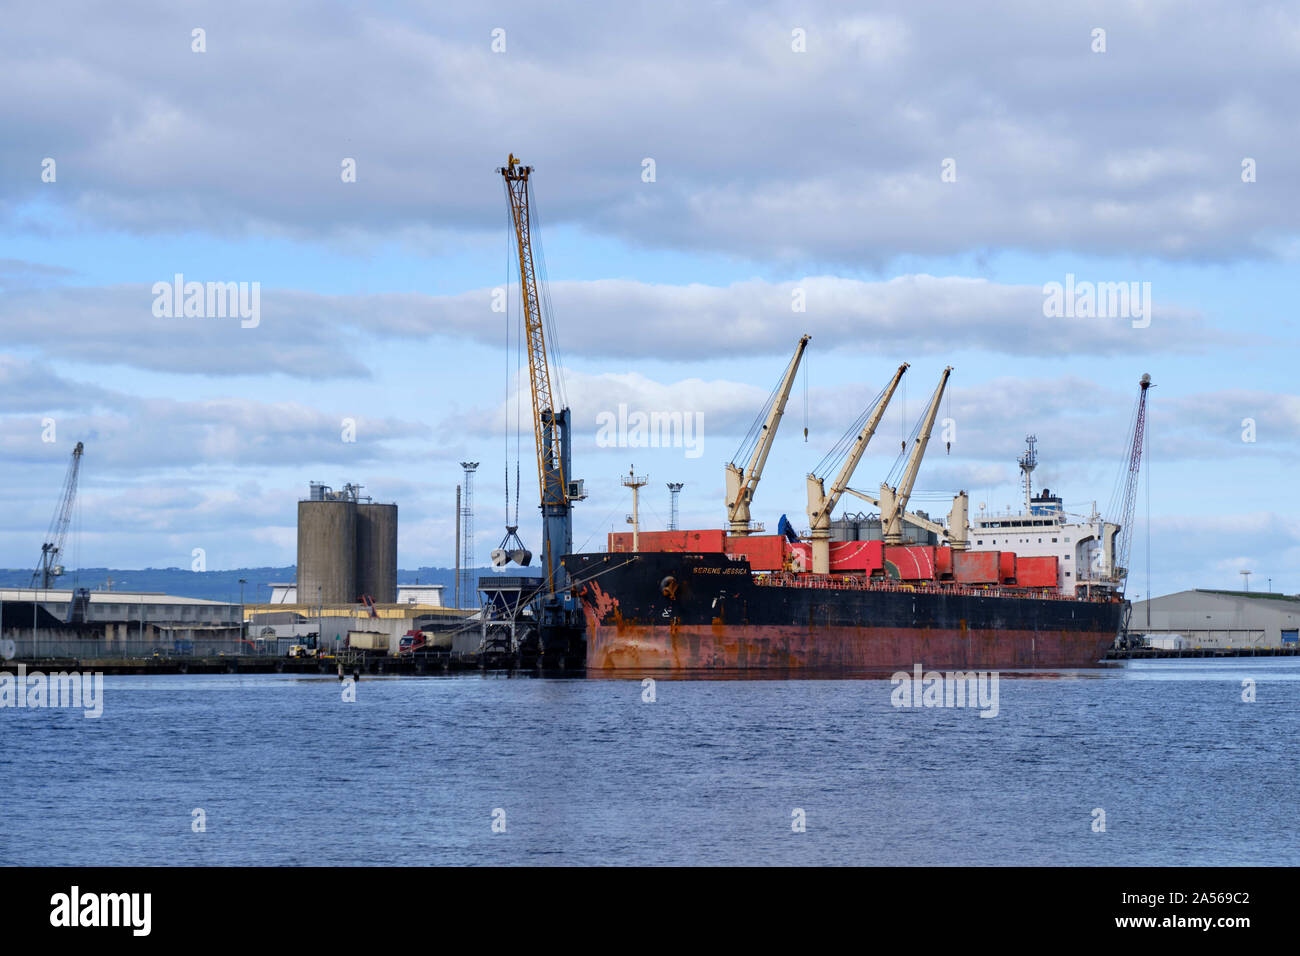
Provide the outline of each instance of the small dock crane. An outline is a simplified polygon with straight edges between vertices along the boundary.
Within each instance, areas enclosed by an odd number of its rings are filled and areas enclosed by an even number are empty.
[[[83,443],[78,441],[72,452],[72,456],[64,480],[58,505],[41,548],[40,562],[32,577],[32,586],[48,589],[54,586],[56,578],[64,574],[64,568],[60,562],[76,496],[80,462],[84,451]]]

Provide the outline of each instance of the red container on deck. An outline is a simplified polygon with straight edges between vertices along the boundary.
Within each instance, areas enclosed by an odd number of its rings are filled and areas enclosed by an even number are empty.
[[[1012,584],[1016,583],[1017,566],[1017,555],[1013,552],[1007,552],[1003,551],[1001,555],[999,563],[999,576],[1001,583],[1008,584]]]
[[[905,546],[891,546],[884,548],[884,560],[887,566],[886,570],[893,576],[890,566],[897,571],[898,577],[902,580],[933,580],[935,576],[935,557],[936,547],[929,545],[909,545]]]
[[[936,579],[951,578],[953,571],[953,566],[952,549],[949,547],[938,547],[935,552],[935,569]]]
[[[830,549],[830,568],[832,572],[849,572],[875,571],[882,567],[882,544],[878,541],[850,541],[846,542],[832,542]]]
[[[790,550],[789,543],[783,535],[750,535],[748,536],[726,536],[725,545],[727,555],[747,560],[754,571],[779,571],[785,567],[785,559]]]
[[[1001,551],[966,551],[953,553],[954,578],[957,582],[967,584],[997,584]]]
[[[1057,556],[1027,557],[1018,557],[1017,574],[1017,580],[1020,587],[1057,587],[1059,583],[1058,576],[1058,560]]]
[[[637,546],[642,552],[679,552],[700,553],[723,552],[727,534],[722,530],[700,530],[652,531],[639,532]],[[613,552],[629,552],[633,550],[633,532],[611,532],[608,537],[608,551]]]

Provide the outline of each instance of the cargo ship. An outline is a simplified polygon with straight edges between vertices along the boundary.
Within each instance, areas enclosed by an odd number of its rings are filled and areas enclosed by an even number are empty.
[[[905,545],[884,543],[889,521],[863,514],[829,523],[825,573],[814,573],[814,543],[795,533],[738,535],[719,530],[610,533],[607,552],[566,555],[564,565],[585,619],[586,664],[589,671],[783,671],[841,673],[910,671],[915,664],[946,671],[1090,667],[1098,664],[1120,633],[1128,606],[1118,585],[1115,552],[1118,526],[1093,515],[1072,523],[1058,496],[1045,489],[1034,495],[1030,478],[1036,458],[1033,436],[1019,462],[1025,481],[1024,511],[981,515],[968,524],[959,535],[919,514]]]
[[[565,565],[582,607],[586,626],[586,663],[589,670],[694,670],[899,671],[918,663],[938,669],[1076,668],[1096,665],[1117,637],[1126,603],[1108,591],[1084,596],[1062,594],[1056,587],[1017,587],[939,578],[910,580],[866,573],[821,575],[791,571],[756,572],[747,557],[733,552],[616,552],[566,555]],[[923,562],[929,551],[962,567],[965,556],[997,569],[998,552],[953,552],[946,548],[917,549]]]

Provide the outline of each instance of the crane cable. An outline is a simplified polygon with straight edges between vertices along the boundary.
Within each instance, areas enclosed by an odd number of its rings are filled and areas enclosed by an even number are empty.
[[[504,466],[505,518],[507,527],[518,527],[521,473],[521,448],[522,414],[523,313],[522,308],[516,321],[522,326],[515,337],[515,367],[512,381],[510,362],[511,352],[510,347],[511,333],[514,326],[510,314],[511,297],[510,292],[512,273],[518,266],[518,258],[513,211],[508,183],[503,177],[502,182],[506,198],[506,217],[507,221],[504,302],[506,347],[505,352],[505,421],[503,431],[505,457]],[[511,520],[509,468],[510,460],[510,399],[512,390],[515,398],[515,445],[514,462],[516,471],[513,521]]]
[[[837,472],[875,409],[883,399],[888,387],[887,383],[845,432],[831,449],[815,467],[812,472],[816,476],[825,479],[833,472]]]
[[[511,382],[510,355],[511,326],[509,305],[510,301],[510,275],[512,263],[511,234],[513,230],[513,215],[509,201],[509,185],[503,176],[502,181],[507,200],[507,216],[505,276],[504,297],[505,329],[504,382],[505,388],[503,440],[504,444],[504,465],[505,519],[508,527],[510,523],[510,488],[509,484],[510,434],[510,412]]]
[[[808,444],[809,436],[809,379],[808,358],[804,355],[803,366],[803,393],[804,441]]]

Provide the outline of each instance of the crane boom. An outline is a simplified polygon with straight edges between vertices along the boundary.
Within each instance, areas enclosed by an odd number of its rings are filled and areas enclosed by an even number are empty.
[[[901,522],[902,514],[910,497],[939,407],[943,392],[952,370],[950,366],[945,368],[922,422],[921,427],[910,454],[902,477],[897,487],[892,488],[886,483],[882,483],[880,496],[881,506],[882,537],[885,544],[896,545],[903,543]]]
[[[520,165],[518,159],[510,153],[507,166],[499,169],[506,184],[516,239],[528,359],[537,456],[540,497],[544,503],[548,498],[548,492],[564,496],[562,464],[548,459],[544,435],[546,413],[554,410],[551,382],[531,241],[529,178],[534,168]],[[558,487],[548,484],[547,477],[553,474],[558,478]]]
[[[823,478],[810,473],[807,477],[808,514],[810,521],[813,573],[829,574],[829,552],[830,516],[848,484],[893,395],[910,364],[902,363],[890,383],[886,386],[866,422],[849,450],[829,493],[824,490]]]
[[[59,563],[71,518],[76,495],[80,461],[84,450],[83,442],[78,442],[72,452],[72,456],[64,480],[58,505],[46,535],[46,540],[42,545],[40,562],[32,577],[32,585],[47,589],[52,587],[54,578],[63,574],[63,568]]]
[[[750,506],[789,396],[800,362],[811,336],[806,334],[800,338],[794,354],[777,388],[757,435],[755,446],[745,467],[739,467],[735,459],[726,465],[726,505],[730,534],[746,536],[751,533]],[[736,458],[742,457],[738,451]]]
[[[1119,539],[1111,575],[1122,593],[1126,585],[1131,542],[1133,529],[1138,478],[1140,472],[1145,429],[1145,421],[1148,391],[1152,384],[1150,374],[1144,373],[1139,381],[1140,389],[1134,419],[1134,427],[1126,453],[1127,471],[1125,478],[1123,506],[1120,518]]]

